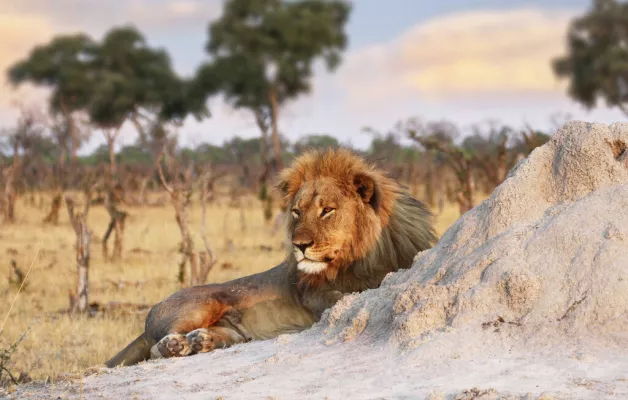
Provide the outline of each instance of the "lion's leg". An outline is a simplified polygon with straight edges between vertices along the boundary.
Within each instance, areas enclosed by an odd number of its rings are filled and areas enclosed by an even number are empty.
[[[151,359],[159,358],[182,357],[201,352],[207,352],[217,348],[225,348],[237,343],[245,342],[251,340],[240,322],[240,315],[238,311],[221,309],[222,316],[208,327],[206,322],[216,319],[213,307],[211,315],[204,309],[189,310],[185,313],[185,317],[170,325],[170,332],[160,339],[151,349]]]
[[[217,348],[225,348],[238,343],[247,342],[246,338],[236,331],[227,327],[215,326],[204,328],[197,329],[187,334],[187,340],[191,348],[194,353],[203,353],[211,351]]]

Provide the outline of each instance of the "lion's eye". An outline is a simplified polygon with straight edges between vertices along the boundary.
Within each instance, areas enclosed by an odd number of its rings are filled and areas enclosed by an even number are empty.
[[[298,218],[300,215],[300,211],[297,209],[292,209],[292,213],[294,217],[294,218]]]
[[[321,217],[322,217],[334,211],[335,209],[330,207],[326,207],[322,209]]]

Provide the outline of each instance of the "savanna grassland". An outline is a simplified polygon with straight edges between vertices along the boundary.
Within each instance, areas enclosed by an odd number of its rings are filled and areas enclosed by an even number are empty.
[[[105,262],[101,250],[101,240],[110,218],[103,206],[91,206],[87,222],[92,232],[90,276],[90,301],[102,304],[122,304],[119,308],[92,317],[67,314],[70,295],[76,287],[75,235],[64,206],[57,226],[42,223],[53,197],[48,193],[35,194],[35,202],[22,198],[17,202],[17,223],[0,225],[0,294],[3,300],[0,305],[0,317],[6,321],[0,335],[0,349],[6,349],[26,332],[25,338],[19,345],[8,366],[13,374],[27,373],[30,378],[57,380],[68,374],[80,374],[88,368],[103,363],[142,331],[146,310],[134,310],[135,305],[152,305],[180,288],[177,280],[180,236],[171,205],[147,207],[125,207],[129,215],[126,223],[123,256],[120,262]],[[273,267],[283,259],[282,231],[273,232],[271,224],[265,223],[261,204],[253,197],[241,200],[242,208],[230,205],[227,198],[219,198],[207,207],[207,236],[218,260],[208,276],[208,283],[225,281]],[[436,220],[437,233],[442,234],[459,216],[457,205],[447,204]],[[197,250],[202,247],[200,236],[201,205],[196,201],[190,209],[190,218]],[[11,312],[7,315],[18,290],[17,278],[12,265],[12,261],[25,275],[32,267]],[[76,200],[82,200],[82,196],[75,195]]]

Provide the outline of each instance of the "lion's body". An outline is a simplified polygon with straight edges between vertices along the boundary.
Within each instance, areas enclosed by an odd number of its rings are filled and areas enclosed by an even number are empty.
[[[154,357],[183,356],[251,340],[269,339],[285,333],[293,333],[307,329],[320,319],[324,310],[332,306],[345,294],[377,288],[387,273],[410,267],[414,256],[420,251],[430,248],[436,239],[431,223],[431,214],[397,184],[347,151],[308,154],[295,161],[294,166],[283,173],[280,186],[294,215],[288,218],[287,230],[292,242],[288,256],[280,265],[266,271],[220,284],[211,284],[183,289],[154,306],[147,316],[145,332],[108,362],[106,366],[129,365]]]

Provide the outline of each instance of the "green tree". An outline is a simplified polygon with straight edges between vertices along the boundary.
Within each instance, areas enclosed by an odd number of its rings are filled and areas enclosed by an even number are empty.
[[[229,155],[225,149],[221,146],[217,146],[206,143],[202,143],[195,148],[194,151],[196,155],[196,161],[201,163],[205,163],[209,162],[223,165],[230,164]]]
[[[256,122],[262,133],[261,148],[262,162],[266,163],[267,132],[271,131],[276,168],[282,168],[282,152],[278,124],[279,114],[281,106],[303,94],[310,92],[314,61],[321,58],[330,72],[339,65],[347,40],[344,28],[350,13],[350,5],[342,0],[308,0],[298,1],[266,0],[231,0],[226,3],[222,17],[209,25],[209,40],[205,48],[212,58],[212,64],[202,65],[198,75],[199,85],[205,87],[206,92],[221,91],[234,107],[250,110],[254,114]]]
[[[96,78],[90,105],[90,116],[92,123],[103,131],[109,150],[110,174],[115,175],[115,143],[123,124],[130,120],[135,126],[142,139],[161,129],[169,122],[181,123],[190,112],[199,118],[208,115],[204,102],[195,97],[188,99],[187,95],[192,92],[193,84],[178,77],[171,67],[171,61],[167,53],[163,50],[149,47],[143,35],[132,26],[114,28],[107,32],[101,44],[97,48],[92,66]],[[163,136],[163,132],[159,132],[156,136]]]
[[[121,164],[138,166],[136,165],[150,165],[153,159],[152,155],[148,153],[145,149],[135,145],[131,145],[129,146],[125,146],[121,148],[116,157],[118,162]]]
[[[628,116],[628,62],[628,48],[625,44],[628,40],[628,3],[611,0],[595,0],[592,7],[587,13],[572,21],[567,35],[568,49],[568,54],[557,58],[552,61],[553,70],[558,77],[569,79],[568,93],[574,99],[589,108],[593,108],[600,97],[604,99],[609,106],[616,106]]]
[[[26,59],[18,61],[8,69],[8,79],[16,86],[27,82],[52,89],[49,108],[53,117],[61,115],[67,128],[68,139],[72,160],[77,161],[77,151],[87,138],[88,131],[80,131],[76,114],[87,109],[93,89],[93,77],[91,65],[95,43],[89,36],[82,34],[75,35],[63,35],[53,38],[49,43],[35,47],[30,53]]]
[[[336,138],[332,136],[324,134],[311,134],[313,135],[308,135],[299,139],[294,145],[295,152],[298,154],[303,152],[309,149],[318,149],[337,148],[341,145]]]

